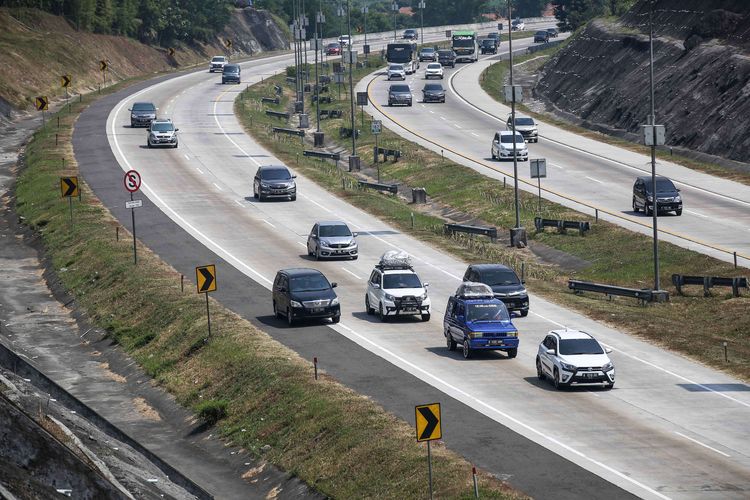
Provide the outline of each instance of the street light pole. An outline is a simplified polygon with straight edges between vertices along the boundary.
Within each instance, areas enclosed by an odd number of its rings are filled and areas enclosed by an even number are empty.
[[[315,53],[315,79],[316,113],[316,132],[320,134],[320,108],[319,104],[320,96],[319,97],[320,81],[318,67],[318,53],[319,45],[321,45],[321,38],[319,38],[319,32],[318,28],[322,17],[321,5],[319,0],[319,11],[315,15],[315,47],[314,45]]]
[[[509,22],[509,73],[511,92],[511,126],[513,150],[514,191],[515,221],[515,229],[520,228],[520,214],[519,201],[518,180],[517,157],[515,118],[515,102],[516,98],[513,80],[513,61],[512,38],[512,30]],[[512,1],[508,0],[508,20],[512,19]]]
[[[397,3],[394,1],[391,6],[394,16],[394,41],[396,41],[396,33],[397,25],[396,27],[397,18],[396,18],[399,7]]]
[[[364,16],[364,46],[366,47],[368,46],[367,39],[367,15],[369,11],[369,7],[366,3],[362,8],[361,11]],[[365,52],[365,60],[367,61],[369,53]]]
[[[351,0],[347,0],[347,32],[349,39],[348,49],[349,77],[350,108],[351,114],[352,145],[351,156],[356,156],[356,139],[355,116],[354,94],[353,87],[353,81],[352,68],[356,61],[352,61],[353,52],[352,52],[351,21],[350,10],[351,12]]]
[[[654,290],[660,290],[660,277],[657,220],[658,218],[658,206],[656,184],[656,132],[655,107],[654,72],[653,39],[653,24],[652,20],[653,0],[649,0],[649,45],[650,67],[650,114],[649,121],[652,128],[651,163],[652,187],[652,194],[653,198],[652,205],[653,247],[654,269]]]
[[[423,13],[425,6],[425,1],[421,0],[418,5],[418,6],[420,10],[420,40],[423,45],[424,43],[424,36],[423,27],[424,23],[423,18]]]

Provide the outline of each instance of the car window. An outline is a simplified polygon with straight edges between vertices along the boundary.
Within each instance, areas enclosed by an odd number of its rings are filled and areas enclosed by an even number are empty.
[[[508,135],[501,135],[501,142],[504,143],[513,143],[512,135],[510,134],[506,134]],[[523,138],[520,134],[516,134],[515,137],[516,137],[515,142],[520,143],[524,142]]]
[[[222,62],[226,59],[222,56],[217,56],[212,58],[212,62]]]
[[[291,179],[291,175],[287,169],[262,169],[260,177],[264,180],[287,180]]]
[[[491,286],[502,286],[519,284],[520,282],[516,273],[509,269],[490,269],[482,272],[480,278],[481,282]]]
[[[506,307],[501,303],[489,303],[485,304],[467,304],[467,321],[506,321],[510,319]]]
[[[396,64],[389,66],[389,70],[394,71],[400,71],[404,69],[402,65],[394,65]]]
[[[155,106],[151,103],[135,103],[132,108],[133,111],[154,111],[156,110]]]
[[[228,73],[231,72],[238,72],[240,71],[240,67],[237,65],[226,65],[223,70],[223,71]]]
[[[672,191],[677,190],[671,180],[664,178],[657,178],[656,186],[657,192],[668,191]]]
[[[152,131],[163,132],[171,131],[175,129],[172,123],[166,122],[160,122],[158,123],[152,123],[151,127]]]
[[[561,339],[560,344],[560,354],[563,355],[597,354],[603,354],[604,352],[602,348],[598,342],[592,338],[586,338],[584,339]]]
[[[292,276],[290,282],[290,290],[294,292],[299,292],[322,291],[330,288],[330,284],[326,278],[321,274],[308,274],[310,275],[296,276]]]
[[[456,316],[465,316],[465,310],[464,303],[462,302],[457,302],[456,307]]]
[[[422,288],[422,285],[419,279],[415,274],[407,273],[393,273],[384,275],[383,282],[383,289],[394,289],[417,288]]]
[[[392,86],[391,87],[391,91],[398,92],[410,92],[410,89],[408,85],[394,85]]]
[[[338,224],[334,225],[320,225],[319,237],[340,237],[351,236],[351,232],[347,226],[342,224]]]
[[[431,91],[438,91],[443,90],[443,89],[442,85],[438,84],[426,84],[424,88],[424,90]]]
[[[442,66],[438,63],[431,63],[426,67],[429,69],[440,69]]]
[[[533,126],[534,122],[532,118],[526,117],[518,117],[520,118],[516,118],[515,122],[517,126]]]
[[[376,271],[372,271],[374,272],[371,274],[370,281],[373,284],[380,284],[380,273]]]

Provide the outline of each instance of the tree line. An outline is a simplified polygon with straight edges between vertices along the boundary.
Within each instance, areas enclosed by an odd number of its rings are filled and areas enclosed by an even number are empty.
[[[120,35],[136,38],[145,43],[168,44],[175,41],[207,41],[227,24],[230,18],[233,2],[228,0],[23,0],[0,0],[0,7],[20,8],[35,8],[67,18],[76,29],[98,33]]]

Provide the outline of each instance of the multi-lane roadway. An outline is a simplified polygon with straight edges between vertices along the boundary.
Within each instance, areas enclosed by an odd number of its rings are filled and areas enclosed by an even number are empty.
[[[394,401],[389,392],[402,395],[411,387],[428,387],[456,404],[456,413],[444,415],[446,442],[492,472],[504,476],[530,494],[544,498],[625,497],[628,493],[647,498],[744,498],[750,491],[749,393],[742,382],[562,308],[532,294],[530,316],[514,319],[522,337],[517,359],[493,353],[466,360],[446,349],[441,320],[448,297],[455,292],[467,264],[431,247],[347,204],[300,175],[297,202],[259,203],[252,198],[252,176],[259,165],[281,163],[244,132],[233,112],[233,102],[240,88],[221,86],[219,76],[197,71],[166,80],[104,100],[85,113],[76,129],[75,150],[85,179],[117,216],[129,221],[123,207],[126,192],[118,188],[123,172],[135,167],[142,173],[147,204],[139,215],[139,233],[164,259],[180,268],[208,250],[216,256],[233,295],[225,295],[226,302],[293,347],[310,352],[307,334],[327,344],[318,348],[335,356],[341,374],[365,373],[368,383],[351,374],[353,387],[370,387],[374,398],[406,419],[408,406],[429,401]],[[537,346],[548,330],[567,327],[584,329],[612,348],[619,378],[613,391],[579,389],[559,393],[536,379],[534,362]],[[382,252],[401,248],[411,255],[422,280],[428,282],[434,309],[431,322],[399,321],[384,324],[364,312],[365,281]],[[279,267],[315,266],[339,284],[342,313],[341,323],[325,328],[311,326],[287,329],[271,317],[270,283]],[[344,219],[359,234],[360,256],[357,261],[316,262],[307,258],[305,244],[308,231],[317,220]],[[156,102],[161,116],[172,118],[180,129],[179,150],[147,150],[144,129],[130,129],[127,109],[135,100]],[[292,62],[286,54],[245,63],[245,79],[252,83],[277,72]],[[457,105],[445,106],[446,125],[453,125],[452,135],[439,128],[440,140],[490,134],[465,122]],[[563,458],[557,460],[538,450],[542,447]],[[397,382],[389,366],[405,374]],[[428,113],[430,108],[418,106],[413,111]],[[489,149],[489,139],[477,141]]]

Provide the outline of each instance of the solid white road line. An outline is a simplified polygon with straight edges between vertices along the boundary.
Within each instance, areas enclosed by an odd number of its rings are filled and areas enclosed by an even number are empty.
[[[190,160],[190,157],[186,154],[184,154],[184,156],[186,160]]]
[[[204,173],[200,168],[196,167],[196,169],[199,173],[204,174]]]
[[[238,200],[234,200],[236,204],[237,204],[242,207],[244,207],[243,203]]]
[[[592,181],[596,182],[600,184],[603,184],[603,182],[597,179],[593,178],[589,176],[586,176],[584,177]]]
[[[480,137],[479,135],[473,132],[469,132],[472,133],[470,134],[476,137]]]
[[[214,183],[213,184],[214,186],[221,191],[223,191],[223,190],[218,184]]]
[[[262,219],[264,223],[268,224],[270,226],[275,228],[276,226],[267,220],[263,219]]]
[[[454,124],[454,125],[456,128],[461,129],[461,128],[458,124]]]
[[[675,435],[676,434],[688,440],[708,449],[728,458],[731,456],[727,454],[714,448],[699,441],[679,432],[675,431]]]
[[[685,209],[684,211],[693,215],[703,218],[709,218],[708,216],[694,211]]]

